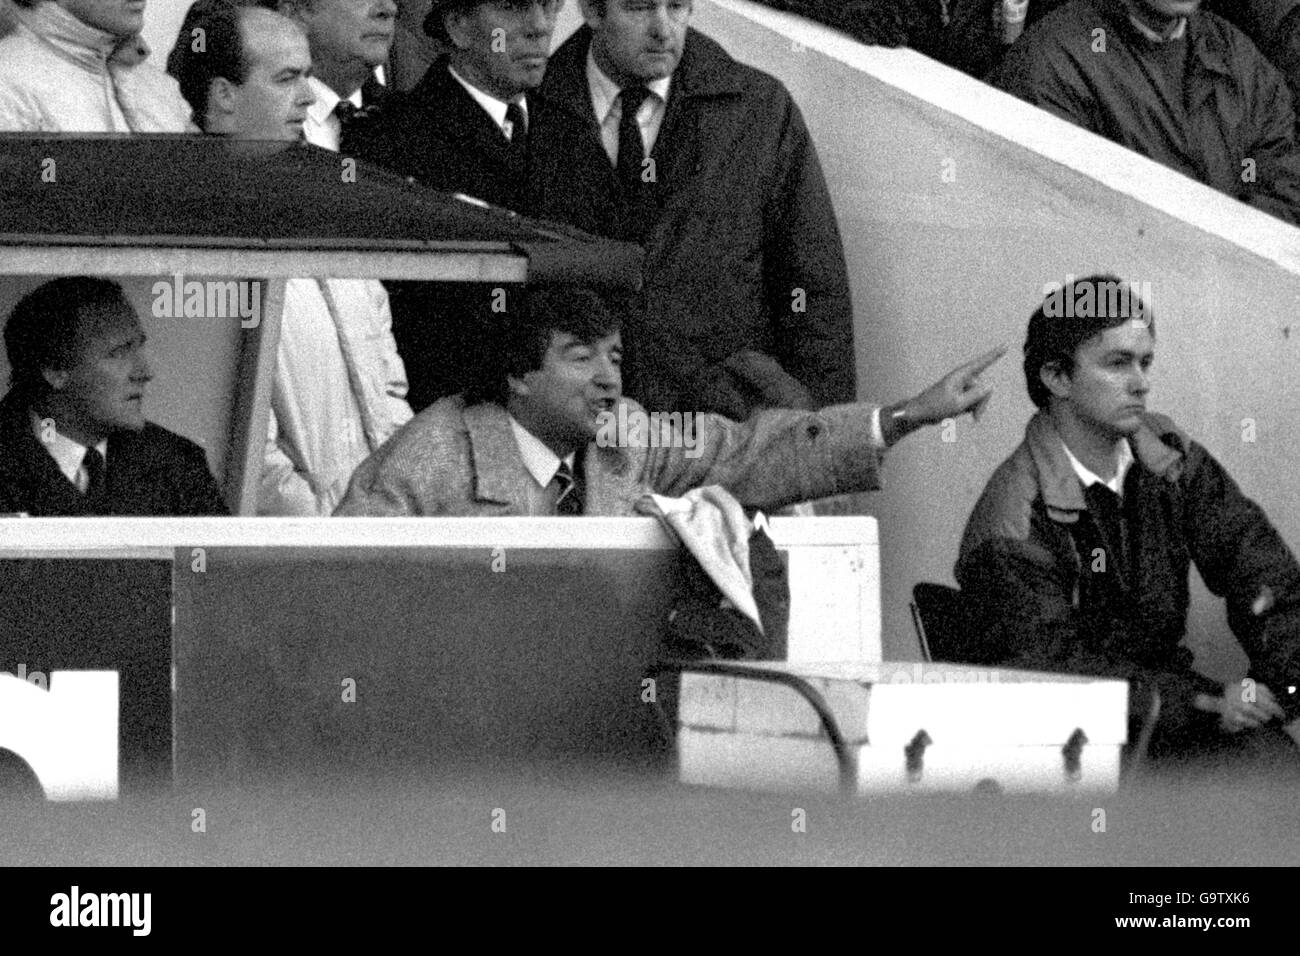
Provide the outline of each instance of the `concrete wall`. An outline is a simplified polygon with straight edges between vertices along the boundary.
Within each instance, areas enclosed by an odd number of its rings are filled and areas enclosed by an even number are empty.
[[[1151,285],[1159,338],[1151,407],[1170,414],[1222,460],[1246,491],[1262,503],[1292,547],[1300,543],[1300,501],[1295,494],[1300,434],[1300,390],[1293,385],[1300,335],[1300,232],[910,51],[864,47],[817,25],[738,0],[698,3],[695,24],[718,39],[738,58],[780,76],[800,104],[820,150],[846,243],[855,300],[860,397],[885,401],[911,394],[965,358],[1002,341],[1014,349],[990,375],[999,391],[982,423],[960,422],[951,444],[933,430],[912,438],[889,455],[886,490],[869,501],[881,524],[885,657],[906,658],[918,653],[906,609],[910,587],[918,580],[950,581],[963,522],[990,472],[1017,445],[1032,407],[1024,391],[1020,352],[1027,321],[1046,283],[1102,270]],[[1203,594],[1189,630],[1203,667],[1229,675],[1242,665],[1217,606],[1206,606]],[[1243,421],[1254,421],[1256,441],[1243,441]]]

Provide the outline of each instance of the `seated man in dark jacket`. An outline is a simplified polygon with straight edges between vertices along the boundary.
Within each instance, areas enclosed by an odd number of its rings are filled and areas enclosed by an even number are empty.
[[[1029,394],[1040,410],[1030,421],[1024,441],[993,475],[968,521],[956,569],[978,649],[970,657],[1022,668],[1126,678],[1130,683],[1130,714],[1140,714],[1154,684],[1163,699],[1152,751],[1170,754],[1236,749],[1224,734],[1255,730],[1254,741],[1300,757],[1280,731],[1284,722],[1295,737],[1300,729],[1300,566],[1259,507],[1244,496],[1220,464],[1166,418],[1145,410],[1154,341],[1153,319],[1132,288],[1109,276],[1083,279],[1050,296],[1030,320],[1024,364]],[[1227,600],[1229,625],[1251,660],[1251,679],[1219,685],[1191,670],[1193,654],[1184,646],[1189,600],[1189,566],[1193,561],[1210,590]]]
[[[79,276],[49,281],[18,302],[5,326],[4,337],[13,386],[0,403],[0,513],[24,512],[34,516],[82,516],[105,515],[164,516],[224,515],[228,512],[208,468],[203,448],[144,419],[144,389],[153,376],[143,352],[145,336],[135,311],[116,282]]]
[[[1021,98],[1288,222],[1300,220],[1300,166],[1292,99],[1283,77],[1242,32],[1214,14],[1199,10],[1200,0],[1073,0],[1037,22],[1013,45],[989,81]]]

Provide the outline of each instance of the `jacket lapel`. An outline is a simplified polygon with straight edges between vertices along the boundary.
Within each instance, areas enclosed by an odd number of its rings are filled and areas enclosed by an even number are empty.
[[[634,472],[631,460],[626,450],[618,447],[600,447],[594,441],[586,448],[585,457],[586,499],[584,503],[584,514],[591,516],[621,516],[633,514],[637,501],[647,489],[641,487]]]
[[[1065,454],[1063,443],[1049,415],[1041,410],[1032,417],[1026,431],[1026,445],[1039,477],[1039,486],[1050,518],[1061,523],[1074,523],[1087,507],[1081,482]],[[1134,467],[1140,467],[1166,480],[1177,480],[1181,471],[1182,454],[1163,441],[1155,417],[1144,416],[1140,428],[1128,439],[1134,455]]]
[[[463,414],[469,438],[470,465],[474,479],[474,495],[476,501],[503,505],[525,514],[533,480],[523,463],[506,411],[495,403],[485,402],[467,407]]]
[[[0,498],[12,496],[19,508],[35,515],[78,515],[84,512],[84,497],[63,474],[54,460],[33,434],[27,409],[9,397],[0,406],[0,463],[0,481],[6,488],[0,492]]]

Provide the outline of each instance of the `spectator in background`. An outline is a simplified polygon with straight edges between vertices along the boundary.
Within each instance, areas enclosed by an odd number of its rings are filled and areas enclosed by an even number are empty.
[[[907,46],[980,79],[999,62],[1006,49],[1027,26],[1067,0],[761,0],[765,5],[813,19],[840,30],[866,45]]]
[[[186,132],[190,127],[190,111],[172,79],[146,61],[150,52],[139,35],[144,23],[144,3],[133,0],[14,0],[12,30],[0,40],[0,131],[115,133]]]
[[[1231,22],[1246,34],[1284,76],[1292,95],[1293,106],[1300,102],[1300,0],[1208,0],[1206,8]]]
[[[259,515],[329,515],[341,498],[353,469],[412,416],[405,399],[405,370],[393,340],[388,303],[383,286],[374,280],[304,278],[287,280],[264,462],[259,487]],[[206,132],[241,140],[299,140],[313,98],[308,83],[311,66],[307,38],[295,21],[260,7],[238,7],[226,0],[200,0],[190,11],[180,36],[202,28],[208,40],[202,53],[179,42],[171,63]]]
[[[1300,215],[1300,166],[1291,96],[1281,75],[1240,31],[1215,15],[1199,10],[1200,0],[1073,0],[1031,27],[1009,52],[990,81],[1019,97],[1280,218],[1295,223]]]
[[[4,340],[11,371],[11,388],[0,402],[0,512],[23,512],[36,516],[178,516],[223,515],[228,513],[199,445],[144,419],[145,392],[153,374],[144,351],[145,337],[136,312],[117,283],[100,278],[72,277],[48,281],[24,297],[15,307],[4,328]]]
[[[641,243],[647,248],[644,288],[624,322],[629,394],[651,410],[716,411],[741,420],[763,406],[812,408],[853,399],[856,384],[851,300],[841,239],[821,167],[801,114],[780,80],[734,60],[712,39],[690,28],[691,0],[581,0],[586,23],[556,51],[533,102],[539,107],[530,134],[529,212],[595,233]]]
[[[527,169],[526,157],[530,108],[528,93],[542,82],[556,19],[564,0],[434,0],[425,25],[429,35],[450,51],[435,62],[412,92],[399,96],[356,142],[357,154],[440,190],[468,195],[513,210],[522,206]],[[394,317],[394,333],[410,377],[410,402],[417,411],[444,396],[462,391],[471,379],[484,323],[491,322],[496,283],[389,283]]]
[[[304,133],[308,142],[333,151],[352,152],[351,137],[372,120],[383,107],[388,94],[378,72],[387,60],[393,39],[397,8],[395,0],[261,0],[262,4],[292,18],[303,28],[309,41],[313,72],[309,82],[316,100],[309,111]]]
[[[463,193],[512,210],[521,207],[525,182],[530,91],[542,83],[556,19],[564,0],[435,0],[426,23],[427,31],[450,51],[436,61],[411,93],[396,97],[385,113],[358,138],[358,154],[440,190]]]

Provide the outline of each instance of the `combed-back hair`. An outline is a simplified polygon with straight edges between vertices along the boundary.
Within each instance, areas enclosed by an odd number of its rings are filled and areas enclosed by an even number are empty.
[[[1095,335],[1130,320],[1144,320],[1154,336],[1154,316],[1132,286],[1115,276],[1104,274],[1072,280],[1063,287],[1048,294],[1030,319],[1024,350],[1024,373],[1030,398],[1039,408],[1046,408],[1051,392],[1041,380],[1040,371],[1046,364],[1056,364],[1067,373],[1073,370],[1075,353],[1080,346]]]
[[[177,79],[181,92],[193,111],[195,123],[202,129],[206,129],[209,96],[213,80],[221,76],[237,86],[243,84],[248,76],[249,68],[240,27],[241,6],[248,6],[231,0],[197,0],[187,12],[167,62],[167,72]]]
[[[79,276],[54,279],[43,284],[22,298],[13,309],[4,327],[4,342],[10,369],[11,388],[29,398],[42,394],[48,387],[43,375],[45,369],[66,369],[73,365],[82,321],[90,313],[118,307],[135,313],[121,286],[116,281],[100,278]]]

